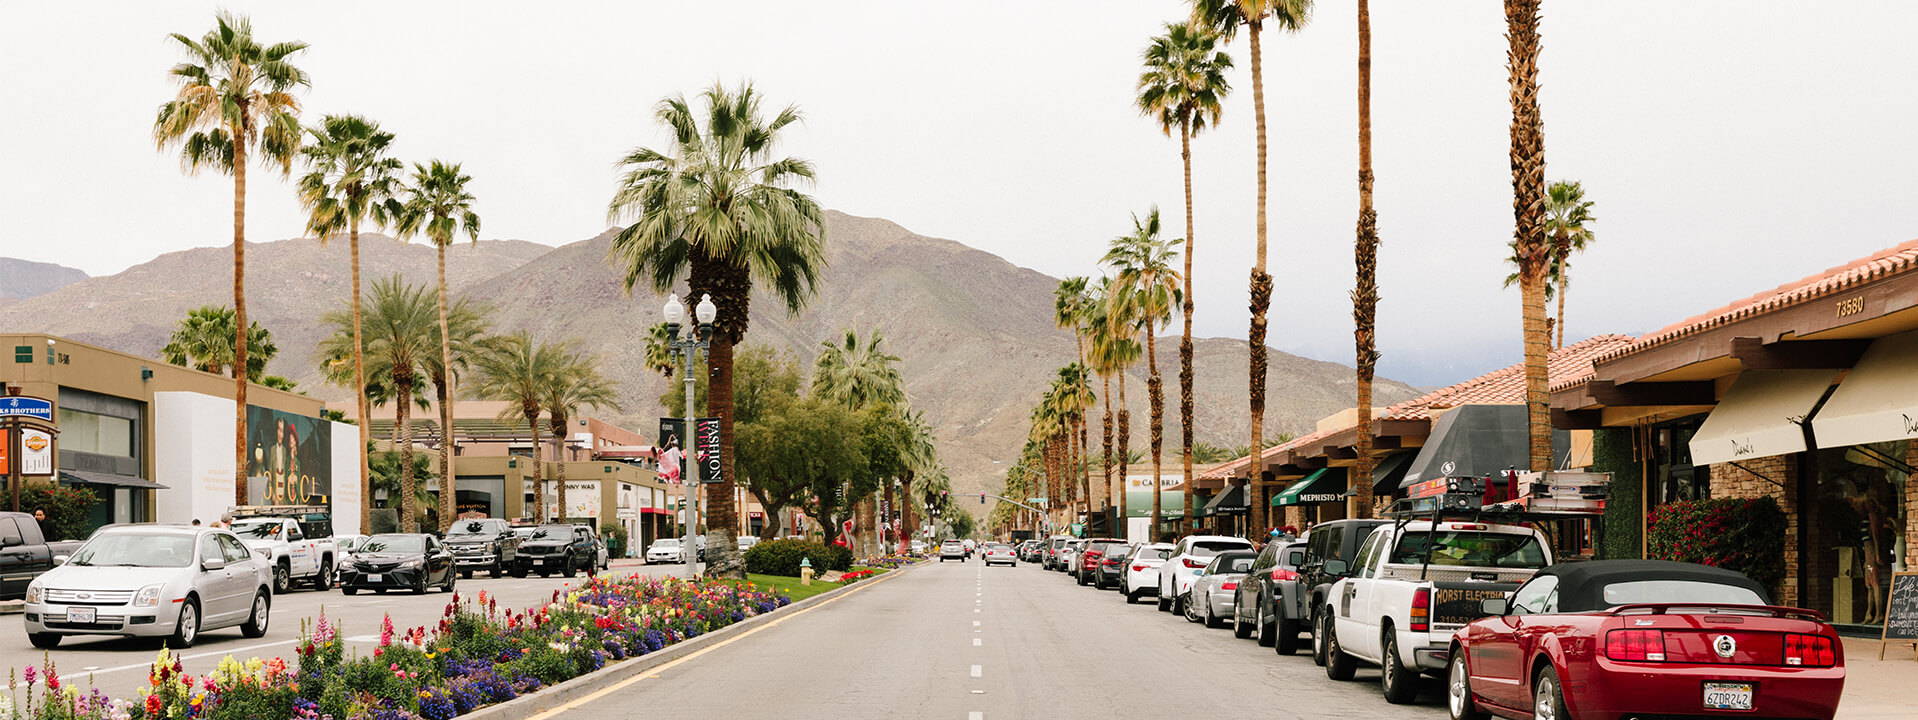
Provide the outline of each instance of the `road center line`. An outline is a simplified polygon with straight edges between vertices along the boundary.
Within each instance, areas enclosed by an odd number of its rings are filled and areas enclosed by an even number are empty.
[[[982,678],[982,665],[974,664],[970,666],[969,674],[971,678]]]
[[[983,720],[984,716],[982,712],[978,711],[972,711],[968,713],[968,720]]]
[[[981,638],[972,638],[972,644],[974,647],[978,647],[982,646],[983,642]]]

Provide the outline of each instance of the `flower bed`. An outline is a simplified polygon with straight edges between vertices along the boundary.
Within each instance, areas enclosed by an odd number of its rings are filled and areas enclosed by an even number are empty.
[[[883,556],[863,559],[857,562],[856,565],[875,568],[894,569],[919,562],[925,559],[925,555],[915,555],[894,554]]]
[[[368,656],[348,655],[338,626],[323,615],[302,628],[294,667],[279,659],[222,660],[214,671],[196,678],[184,672],[180,661],[163,649],[156,658],[138,701],[109,698],[96,690],[86,693],[61,681],[51,661],[25,670],[24,685],[9,681],[9,692],[0,696],[0,720],[293,720],[445,720],[598,670],[607,663],[644,654],[787,605],[788,597],[760,591],[749,583],[601,577],[554,595],[549,604],[520,611],[504,610],[483,592],[473,599],[455,595],[437,626],[396,630],[387,618],[382,623],[379,646]]]
[[[868,578],[874,575],[876,571],[869,569],[863,569],[846,572],[840,576],[839,581],[842,585],[848,585],[860,580]]]

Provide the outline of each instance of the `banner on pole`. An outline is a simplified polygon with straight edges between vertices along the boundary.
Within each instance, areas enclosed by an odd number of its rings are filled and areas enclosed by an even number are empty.
[[[660,418],[658,449],[659,475],[662,480],[673,483],[681,482],[681,466],[688,444],[695,450],[694,474],[698,482],[705,484],[722,482],[720,451],[720,422],[718,418],[696,418],[694,437],[687,443],[683,418]]]

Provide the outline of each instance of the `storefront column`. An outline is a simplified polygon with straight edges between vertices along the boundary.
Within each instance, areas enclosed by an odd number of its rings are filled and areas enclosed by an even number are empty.
[[[1810,559],[1800,557],[1800,535],[1807,530],[1806,519],[1799,511],[1799,475],[1800,453],[1745,461],[1736,464],[1722,463],[1710,466],[1710,488],[1713,499],[1753,499],[1770,496],[1778,502],[1787,519],[1784,537],[1784,572],[1775,602],[1789,606],[1817,608],[1822,606],[1810,604],[1817,600],[1803,591],[1805,577],[1817,577],[1816,573],[1829,570],[1830,563],[1819,561],[1823,553],[1815,552]],[[1829,598],[1823,598],[1824,607],[1830,607]]]
[[[1906,507],[1904,528],[1905,550],[1903,555],[1904,569],[1908,571],[1918,566],[1918,478],[1908,478],[1905,484],[1904,500]],[[1906,460],[1907,464],[1918,468],[1918,441],[1909,443]]]

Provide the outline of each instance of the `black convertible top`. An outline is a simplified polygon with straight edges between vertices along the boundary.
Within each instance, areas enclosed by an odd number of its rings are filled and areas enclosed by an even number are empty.
[[[1710,583],[1750,589],[1761,598],[1768,598],[1769,594],[1764,587],[1741,573],[1727,569],[1695,564],[1660,560],[1618,559],[1557,564],[1541,570],[1536,574],[1556,576],[1559,580],[1558,594],[1560,612],[1579,612],[1604,609],[1611,606],[1602,599],[1605,586],[1615,583],[1656,580],[1672,580]]]

